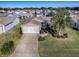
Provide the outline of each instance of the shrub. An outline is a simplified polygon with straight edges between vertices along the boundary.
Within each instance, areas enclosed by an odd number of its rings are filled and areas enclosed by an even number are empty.
[[[64,34],[63,34],[66,39],[68,36],[68,34],[66,33]]]
[[[41,36],[37,39],[40,41],[46,40],[45,39],[45,37],[41,37]]]
[[[20,34],[22,34],[22,28],[20,26]]]
[[[1,53],[4,54],[10,53],[12,49],[14,46],[14,42],[12,41],[8,41],[4,43],[1,48]]]

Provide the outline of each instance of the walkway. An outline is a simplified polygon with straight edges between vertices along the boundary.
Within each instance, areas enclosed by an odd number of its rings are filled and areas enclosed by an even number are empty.
[[[27,33],[29,34],[23,34],[23,35],[18,45],[17,46],[17,47],[15,51],[12,55],[12,57],[38,57],[39,56],[38,51],[38,37],[39,35],[38,34],[34,34],[30,33],[31,34]]]

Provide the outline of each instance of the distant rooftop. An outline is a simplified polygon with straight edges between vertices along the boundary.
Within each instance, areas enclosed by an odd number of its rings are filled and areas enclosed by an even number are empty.
[[[1,12],[0,13],[0,17],[5,16],[9,15],[7,14],[9,13]]]
[[[8,16],[4,17],[0,17],[0,24],[6,25],[12,22],[16,17]]]
[[[44,20],[49,21],[50,21],[52,17],[41,16],[39,17],[34,18],[34,20],[41,22],[46,21]]]

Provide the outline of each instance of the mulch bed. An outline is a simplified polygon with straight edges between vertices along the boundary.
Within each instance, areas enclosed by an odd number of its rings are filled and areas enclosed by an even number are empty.
[[[7,57],[11,57],[9,56],[14,52],[16,48],[14,48],[16,47],[12,48],[11,52],[3,56]]]

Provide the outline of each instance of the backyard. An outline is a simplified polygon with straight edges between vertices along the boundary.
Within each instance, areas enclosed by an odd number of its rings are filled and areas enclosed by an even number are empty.
[[[68,34],[68,38],[63,39],[65,38],[57,38],[53,37],[50,33],[42,39],[45,39],[41,41],[40,40],[38,46],[39,44],[39,55],[42,57],[51,57],[49,56],[54,57],[59,57],[64,56],[62,57],[66,56],[70,57],[70,56],[74,57],[79,56],[79,31],[73,29],[69,27],[66,27],[66,31]]]

